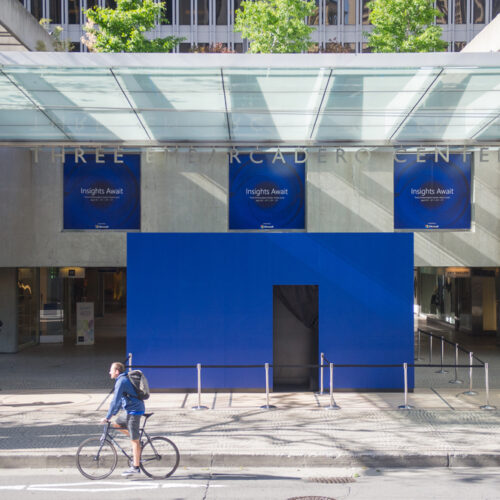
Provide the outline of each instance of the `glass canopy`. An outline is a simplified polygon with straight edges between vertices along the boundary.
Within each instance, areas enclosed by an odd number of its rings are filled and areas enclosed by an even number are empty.
[[[382,144],[419,143],[488,143],[500,141],[500,54],[392,54],[266,55],[262,56],[234,54],[86,54],[0,53],[0,142],[135,144],[139,145],[173,143],[208,144],[272,144],[308,145],[362,143]]]

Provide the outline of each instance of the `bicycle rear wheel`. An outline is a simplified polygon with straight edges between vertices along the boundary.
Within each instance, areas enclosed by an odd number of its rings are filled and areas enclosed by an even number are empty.
[[[172,475],[178,467],[180,456],[178,449],[174,443],[168,439],[163,437],[153,437],[143,447],[141,453],[141,468],[147,476],[156,479],[163,479]]]
[[[81,474],[87,478],[94,480],[103,479],[109,476],[115,468],[117,463],[117,453],[115,448],[111,442],[107,440],[102,441],[97,437],[93,437],[82,442],[79,447],[76,454],[76,465]]]

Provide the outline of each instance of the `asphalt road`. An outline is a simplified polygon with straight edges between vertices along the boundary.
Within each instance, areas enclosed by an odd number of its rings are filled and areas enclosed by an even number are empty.
[[[45,471],[40,469],[4,469],[0,471],[0,497],[6,499],[35,499],[40,500],[79,499],[134,500],[138,499],[187,500],[249,500],[261,499],[284,500],[314,497],[324,499],[402,500],[466,498],[470,500],[493,500],[499,498],[500,478],[497,469],[489,468],[376,469],[282,468],[266,469],[246,468],[227,469],[179,469],[174,477],[164,481],[153,481],[143,477],[131,480],[122,478],[117,470],[109,479],[98,481],[88,481],[74,469],[53,469]],[[348,483],[319,482],[324,481],[352,480]]]

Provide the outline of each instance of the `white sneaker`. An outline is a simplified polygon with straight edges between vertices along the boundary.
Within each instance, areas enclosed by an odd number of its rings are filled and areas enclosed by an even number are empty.
[[[131,466],[128,470],[124,471],[121,475],[125,477],[133,476],[136,475],[140,475],[140,468],[138,467]]]

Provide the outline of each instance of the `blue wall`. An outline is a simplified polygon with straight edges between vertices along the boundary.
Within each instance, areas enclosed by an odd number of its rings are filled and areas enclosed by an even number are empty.
[[[127,350],[133,353],[134,364],[260,364],[273,361],[273,284],[319,284],[319,348],[332,362],[340,364],[385,364],[413,362],[413,234],[392,234],[284,233],[164,234],[130,233],[128,237]],[[401,389],[403,382],[402,368],[338,368],[335,373],[335,388]],[[264,386],[264,369],[205,369],[203,373],[203,386],[207,388],[248,388]],[[153,388],[191,388],[197,386],[195,369],[145,370]],[[413,371],[409,372],[409,385],[413,388]]]

